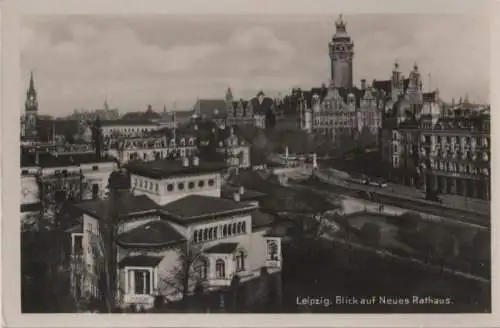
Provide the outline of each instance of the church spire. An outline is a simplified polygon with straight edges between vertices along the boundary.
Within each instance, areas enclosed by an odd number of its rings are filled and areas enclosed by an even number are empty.
[[[33,71],[30,71],[30,79],[28,93],[31,94],[36,94],[36,91],[34,85]]]
[[[25,106],[25,110],[27,114],[30,113],[36,113],[38,110],[37,93],[35,88],[34,81],[33,73],[34,72],[30,71],[30,77],[29,86],[26,95]]]

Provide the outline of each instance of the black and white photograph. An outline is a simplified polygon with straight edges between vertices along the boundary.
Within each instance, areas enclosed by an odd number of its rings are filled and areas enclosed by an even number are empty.
[[[270,314],[441,314],[492,313],[491,202],[490,49],[491,24],[487,13],[355,13],[332,9],[331,13],[267,15],[80,14],[22,15],[19,24],[20,75],[18,79],[20,170],[7,173],[20,175],[20,269],[21,314],[91,313],[96,314]]]

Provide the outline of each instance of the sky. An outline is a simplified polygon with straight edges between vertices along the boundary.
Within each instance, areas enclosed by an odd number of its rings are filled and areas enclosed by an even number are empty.
[[[29,72],[33,71],[39,99],[40,114],[59,116],[70,114],[74,109],[101,109],[106,98],[110,106],[124,112],[145,110],[150,103],[157,112],[166,109],[184,110],[191,109],[197,98],[223,98],[227,88],[231,87],[236,98],[250,98],[261,89],[268,96],[286,95],[292,87],[312,88],[328,82],[330,69],[328,43],[334,34],[336,16],[295,16],[291,15],[271,16],[211,16],[149,15],[117,16],[92,15],[24,16],[21,31],[21,66],[23,86],[20,95],[23,100],[29,79]],[[348,32],[354,41],[354,80],[357,85],[363,77],[368,81],[389,79],[395,59],[399,62],[403,74],[407,76],[416,62],[422,74],[425,90],[439,88],[441,98],[447,102],[467,95],[472,102],[489,103],[489,21],[486,16],[453,14],[367,14],[362,15],[344,15]]]

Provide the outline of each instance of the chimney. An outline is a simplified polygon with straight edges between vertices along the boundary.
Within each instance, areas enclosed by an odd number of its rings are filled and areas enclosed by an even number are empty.
[[[366,79],[361,79],[361,90],[365,90],[366,88]]]
[[[244,186],[240,186],[239,189],[239,194],[242,195],[244,194],[245,190]]]
[[[193,165],[195,166],[199,166],[199,158],[198,156],[194,156],[193,161]]]
[[[184,157],[183,160],[183,167],[189,167],[189,159],[186,157]]]
[[[239,202],[240,200],[240,194],[238,193],[234,193],[233,198],[235,202]]]

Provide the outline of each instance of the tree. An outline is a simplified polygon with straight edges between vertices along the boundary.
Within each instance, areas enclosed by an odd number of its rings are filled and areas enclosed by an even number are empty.
[[[182,295],[182,300],[186,300],[188,295],[189,295],[191,286],[194,285],[196,290],[200,293],[200,286],[203,286],[204,273],[202,273],[204,261],[208,261],[207,260],[199,247],[192,245],[188,242],[178,248],[178,264],[173,268],[168,277],[162,278],[162,282],[168,287],[173,289]]]
[[[75,217],[72,212],[74,202],[79,201],[88,190],[88,183],[81,173],[71,174],[56,174],[44,176],[39,173],[36,177],[38,188],[38,196],[41,206],[39,211],[31,214],[22,224],[21,239],[23,310],[52,311],[73,310],[67,307],[74,304],[69,296],[69,283],[70,277],[66,258],[68,247],[68,235],[65,230],[74,222],[70,221]],[[34,300],[38,303],[44,303],[43,308],[38,304],[29,304]]]
[[[457,244],[456,240],[452,233],[441,224],[429,224],[426,228],[422,229],[421,237],[424,243],[425,250],[428,255],[436,259],[442,259],[446,257],[454,257]]]
[[[266,111],[265,118],[265,127],[268,128],[274,128],[276,124],[276,118],[274,112],[270,109]]]
[[[65,131],[64,136],[66,143],[73,144],[75,143],[75,139],[74,134],[70,131]]]
[[[104,219],[99,222],[99,230],[100,234],[96,236],[92,236],[91,244],[97,257],[96,261],[97,265],[98,285],[101,298],[101,310],[110,313],[116,311],[117,293],[117,274],[118,270],[117,259],[117,248],[116,239],[118,235],[119,215],[120,209],[123,207],[130,189],[130,179],[125,170],[121,169],[111,173],[108,181],[109,197],[105,211]]]
[[[369,147],[376,146],[377,142],[376,137],[367,126],[364,126],[361,130],[356,141],[357,141],[357,148],[360,149],[364,149]]]

